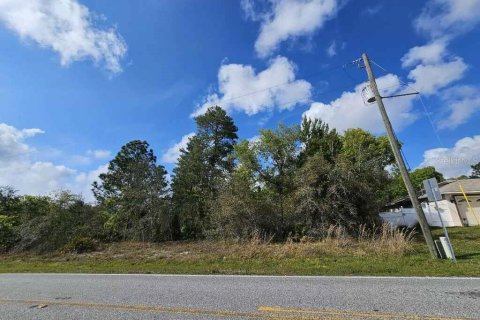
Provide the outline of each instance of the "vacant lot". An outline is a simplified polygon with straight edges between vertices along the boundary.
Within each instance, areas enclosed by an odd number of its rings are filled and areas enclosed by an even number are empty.
[[[97,251],[83,254],[57,253],[38,255],[32,253],[10,254],[0,256],[0,272],[76,272],[99,273],[178,273],[201,274],[260,274],[283,275],[384,275],[425,276],[480,276],[480,228],[451,228],[449,231],[458,260],[457,264],[450,261],[432,261],[419,234],[413,237],[395,234],[373,240],[366,236],[362,239],[340,238],[330,238],[321,242],[290,242],[278,244],[256,239],[249,242],[213,241],[169,242],[158,244],[123,242],[101,246]],[[441,235],[442,229],[434,231],[435,236]]]

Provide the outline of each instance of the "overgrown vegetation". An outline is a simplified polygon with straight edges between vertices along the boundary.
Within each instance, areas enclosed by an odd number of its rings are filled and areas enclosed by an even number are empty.
[[[1,196],[5,201],[0,201],[0,247],[4,252],[9,250],[42,252],[60,249],[76,238],[86,237],[105,240],[107,235],[104,225],[106,218],[98,207],[86,203],[78,196],[65,191],[59,192],[49,197],[43,196],[17,196],[10,187],[2,187],[0,191]]]
[[[95,205],[87,203],[80,197],[65,190],[49,196],[19,196],[14,189],[7,187],[0,188],[0,251],[67,252],[90,252],[106,243],[129,241],[156,243],[175,240],[225,240],[249,243],[260,237],[267,238],[276,243],[295,242],[295,250],[318,250],[334,242],[346,253],[359,247],[377,254],[382,250],[401,257],[409,252],[406,234],[374,228],[379,225],[378,214],[383,205],[404,192],[395,171],[386,170],[395,163],[388,142],[385,136],[375,136],[361,129],[350,129],[340,134],[321,121],[305,119],[301,126],[287,126],[280,124],[276,129],[263,129],[255,139],[238,141],[237,126],[221,107],[212,107],[204,114],[196,117],[197,131],[181,152],[169,186],[165,168],[158,164],[154,152],[146,141],[135,140],[124,145],[92,188],[96,201]],[[441,178],[434,168],[424,168],[411,173],[416,183],[433,176]]]
[[[322,241],[312,241],[308,238],[298,241],[273,242],[268,238],[255,236],[248,240],[212,240],[170,241],[157,243],[145,242],[117,242],[103,245],[95,252],[81,254],[52,252],[39,255],[30,253],[11,253],[0,256],[0,272],[71,272],[104,273],[164,273],[187,274],[257,274],[280,275],[389,275],[412,276],[479,276],[480,258],[478,247],[480,240],[480,227],[471,227],[467,228],[448,228],[458,260],[457,264],[446,260],[432,260],[421,237],[417,232],[411,240],[409,235],[397,233],[388,235],[389,229],[374,234],[385,240],[372,240],[370,235],[357,239],[352,237],[345,239],[337,238],[332,229],[331,236]],[[442,229],[433,230],[435,236],[441,236]],[[391,252],[391,247],[400,251]],[[400,248],[404,244],[405,251]]]

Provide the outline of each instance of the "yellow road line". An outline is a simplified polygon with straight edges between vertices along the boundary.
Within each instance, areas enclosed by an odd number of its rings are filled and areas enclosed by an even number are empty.
[[[276,313],[292,313],[309,314],[313,315],[322,314],[333,316],[337,315],[339,316],[362,317],[382,319],[388,318],[401,319],[414,319],[437,320],[473,320],[475,319],[460,317],[452,317],[430,316],[425,316],[406,314],[398,314],[375,312],[353,312],[333,310],[303,309],[293,308],[289,308],[270,306],[261,306],[256,310],[265,312]]]
[[[177,314],[182,314],[196,316],[209,316],[223,318],[229,317],[237,318],[260,319],[304,320],[335,320],[376,319],[403,319],[450,320],[474,320],[466,318],[438,317],[434,316],[420,316],[401,314],[396,314],[361,312],[351,312],[336,310],[316,310],[263,306],[258,307],[257,312],[247,312],[224,310],[216,310],[182,307],[174,307],[139,305],[129,305],[98,303],[76,301],[38,300],[4,299],[0,299],[0,303],[14,303],[34,305],[42,305],[102,309],[117,310],[137,312],[151,312]]]
[[[3,299],[0,299],[0,303],[15,303],[35,305],[50,305],[85,308],[119,310],[125,311],[148,312],[168,313],[175,314],[181,314],[197,316],[230,317],[237,318],[262,319],[307,320],[351,320],[351,317],[346,318],[333,316],[334,317],[324,316],[308,316],[271,314],[260,312],[244,312],[224,310],[215,310],[188,308],[176,307],[149,306],[147,305],[130,305],[110,304],[68,301],[57,301],[35,300]]]

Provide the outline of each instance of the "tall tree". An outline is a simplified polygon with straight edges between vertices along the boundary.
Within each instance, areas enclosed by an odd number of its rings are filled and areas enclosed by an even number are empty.
[[[163,166],[156,164],[156,157],[146,141],[135,140],[124,145],[114,159],[110,161],[107,172],[99,175],[100,183],[94,181],[92,190],[97,200],[110,213],[109,225],[125,239],[150,240],[162,240],[167,214],[165,204],[165,198],[167,191],[166,172]]]
[[[352,186],[352,190],[359,189],[354,192],[367,192],[367,194],[362,194],[353,201],[361,217],[368,217],[369,214],[376,214],[388,200],[388,181],[389,183],[387,168],[395,168],[395,159],[387,137],[385,136],[375,136],[365,130],[357,128],[345,130],[342,140],[343,144],[342,148],[342,152],[339,163],[344,167],[340,169],[346,174],[350,174],[350,177],[355,177],[349,182]]]
[[[304,163],[307,158],[319,153],[321,154],[323,158],[330,162],[333,162],[341,151],[342,147],[342,143],[340,135],[336,131],[335,129],[330,129],[327,124],[318,119],[311,119],[304,116],[300,131],[300,139],[303,144],[303,148],[299,156],[300,165]]]
[[[285,222],[286,208],[285,208],[287,197],[292,190],[293,186],[292,182],[296,167],[298,154],[300,149],[299,130],[299,126],[288,127],[281,124],[274,130],[267,129],[265,130],[260,130],[260,137],[255,147],[259,160],[262,164],[261,169],[259,173],[264,182],[272,189],[278,200],[280,217],[281,231],[282,236],[285,236],[286,228]]]
[[[472,170],[472,173],[470,177],[473,178],[480,178],[480,162],[478,162],[478,163],[471,166]]]
[[[181,234],[185,238],[194,238],[203,237],[206,231],[211,228],[211,207],[226,179],[233,169],[234,165],[231,155],[237,140],[237,129],[232,119],[220,106],[209,107],[205,114],[196,117],[197,133],[189,142],[186,149],[181,151],[181,155],[174,171],[174,176],[172,184],[174,215],[174,220],[179,222]]]
[[[187,239],[201,237],[205,228],[209,225],[209,202],[211,194],[209,183],[209,171],[208,160],[205,152],[206,146],[203,140],[195,136],[188,142],[186,149],[182,149],[176,166],[173,171],[174,175],[172,182],[173,220],[175,223],[174,233],[176,238],[182,237]]]
[[[274,213],[270,218],[271,224],[276,226],[275,232],[277,237],[283,238],[289,230],[290,221],[289,196],[293,189],[293,179],[298,161],[298,155],[301,148],[299,126],[290,127],[280,124],[276,129],[272,130],[268,129],[260,130],[259,136],[258,140],[250,143],[246,141],[239,144],[236,149],[236,155],[239,161],[240,168],[253,171],[259,191],[267,194],[273,207],[270,211]]]
[[[205,114],[199,116],[195,119],[197,126],[197,137],[202,140],[203,140],[207,148],[205,149],[208,163],[212,171],[211,175],[223,174],[221,173],[230,172],[233,168],[233,163],[232,159],[228,157],[232,152],[238,138],[237,133],[238,129],[234,123],[232,118],[219,106],[215,106],[208,109]]]

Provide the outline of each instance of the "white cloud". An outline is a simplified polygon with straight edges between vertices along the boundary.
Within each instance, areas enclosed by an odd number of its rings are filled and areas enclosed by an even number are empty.
[[[337,42],[333,41],[332,42],[328,48],[327,48],[326,52],[329,57],[332,57],[336,55],[337,53],[337,48],[336,43]]]
[[[261,3],[256,0],[240,0],[240,4],[244,12],[246,18],[251,20],[254,21],[258,21],[262,19],[264,17],[265,13],[261,12],[258,7]]]
[[[413,86],[423,94],[428,95],[436,94],[438,90],[443,88],[460,79],[463,77],[468,67],[464,62],[462,58],[456,57],[451,61],[447,62],[442,62],[435,64],[420,64],[408,73],[408,78],[414,81]]]
[[[192,116],[196,116],[202,114],[212,105],[218,105],[227,110],[233,109],[244,112],[251,115],[267,110],[271,110],[276,106],[279,110],[288,109],[292,109],[296,104],[309,102],[311,94],[311,84],[304,80],[295,80],[295,65],[284,57],[277,57],[271,61],[269,67],[262,71],[257,73],[253,67],[248,65],[235,64],[221,65],[218,75],[218,81],[219,93],[213,93],[207,96]]]
[[[415,21],[415,26],[418,31],[426,34],[433,38],[442,37],[447,34],[451,36],[471,30],[480,20],[480,0],[430,0],[420,16]]]
[[[25,140],[43,132],[41,129],[26,129],[20,130],[1,122],[0,127],[0,185],[11,185],[19,189],[23,192],[34,193],[41,193],[57,189],[61,186],[74,174],[74,170],[68,168],[64,166],[56,166],[49,162],[31,161],[30,156],[34,149],[25,143]]]
[[[125,56],[127,49],[125,42],[114,28],[97,28],[98,17],[85,6],[74,0],[0,0],[0,21],[4,23],[6,27],[18,34],[23,40],[30,40],[43,47],[50,48],[60,55],[61,64],[65,66],[75,61],[90,59],[97,63],[101,63],[109,73],[115,74],[122,71],[120,60]]]
[[[418,63],[427,64],[431,64],[438,63],[442,61],[446,53],[446,42],[443,40],[436,40],[422,46],[416,46],[410,49],[401,59],[402,63],[402,67],[410,67]]]
[[[44,195],[60,189],[68,189],[74,192],[83,194],[88,202],[94,199],[89,187],[93,181],[98,175],[100,168],[89,172],[81,172],[63,165],[57,165],[51,162],[33,160],[34,154],[36,150],[27,144],[25,140],[43,132],[41,129],[18,129],[12,126],[0,122],[0,186],[5,185],[9,185],[18,190],[22,194]]]
[[[258,135],[256,135],[252,137],[248,139],[247,139],[250,144],[254,144],[260,141],[260,136]]]
[[[371,16],[375,15],[381,11],[383,7],[383,5],[381,4],[379,4],[375,6],[368,7],[364,10],[362,11],[362,15],[367,15]]]
[[[26,160],[21,161],[3,162],[0,168],[0,185],[9,185],[17,189],[23,194],[46,194],[50,192],[64,188],[75,174],[75,170],[69,168],[61,165],[55,165],[50,162],[33,162]]]
[[[74,155],[70,157],[69,162],[70,163],[74,165],[87,165],[91,164],[92,160],[91,157],[82,155]]]
[[[468,68],[461,57],[448,57],[447,46],[457,36],[472,29],[480,20],[480,0],[430,0],[415,21],[414,25],[418,31],[427,35],[431,39],[428,44],[411,48],[401,59],[403,68],[414,67],[408,74],[408,78],[414,81],[413,86],[423,94],[428,95],[439,95],[450,111],[449,117],[438,122],[440,128],[454,128],[467,121],[468,117],[478,110],[479,96],[472,85],[451,87],[453,83],[463,78]]]
[[[172,164],[176,163],[177,160],[181,154],[181,149],[185,149],[190,139],[196,134],[193,132],[182,137],[181,141],[175,144],[164,153],[161,158],[162,162]]]
[[[310,107],[303,115],[310,118],[318,118],[340,131],[344,131],[350,128],[361,128],[376,133],[380,133],[384,131],[384,127],[376,105],[364,105],[362,95],[362,90],[367,84],[363,83],[356,86],[354,91],[345,92],[337,99],[326,104],[321,102],[315,102]],[[393,99],[384,101],[392,123],[397,129],[401,129],[412,123],[417,117],[412,110],[413,95],[401,98]],[[389,74],[377,79],[377,84],[379,88],[385,88],[384,90],[380,90],[383,96],[401,93],[399,77]]]
[[[98,181],[99,175],[108,171],[108,164],[104,164],[91,171],[87,172],[82,172],[75,176],[73,189],[78,193],[81,193],[84,197],[86,201],[90,202],[94,201],[93,193],[91,191],[93,182]]]
[[[93,158],[98,160],[102,159],[106,159],[110,157],[111,156],[111,152],[108,150],[100,149],[96,149],[98,150],[89,150],[87,151],[87,155],[93,157]]]
[[[425,151],[423,157],[423,161],[420,165],[420,167],[433,166],[447,178],[456,177],[470,174],[471,168],[470,166],[479,162],[480,162],[480,134],[472,137],[466,137],[458,140],[452,148],[436,148]]]
[[[439,122],[439,127],[443,129],[446,128],[453,129],[468,121],[469,117],[480,110],[480,88],[478,87],[467,85],[453,87],[445,91],[442,95],[442,99],[446,104],[450,113],[448,117]]]
[[[68,157],[68,162],[72,165],[83,165],[83,166],[92,164],[92,162],[99,160],[104,160],[110,157],[112,153],[108,150],[99,149],[97,150],[87,150],[85,154],[83,155],[73,155]],[[59,154],[62,154],[61,150]]]
[[[344,50],[347,44],[345,43],[347,42],[342,42],[338,44],[337,41],[333,40],[326,50],[326,52],[327,56],[331,58],[331,57],[336,56],[339,50]]]
[[[32,137],[38,134],[45,133],[40,129],[36,128],[19,130],[12,126],[10,126],[4,123],[0,123],[0,161],[7,161],[16,159],[31,151],[31,148],[26,144],[22,141],[27,138]]]
[[[269,0],[270,5],[268,10],[263,13],[256,13],[253,1],[243,0],[242,5],[247,17],[253,20],[262,20],[260,32],[255,44],[255,49],[259,56],[264,57],[268,56],[278,47],[280,43],[291,38],[308,35],[321,28],[326,21],[334,17],[339,9],[339,5],[337,0]]]
[[[444,88],[463,77],[469,66],[464,63],[463,59],[459,57],[447,57],[447,51],[446,47],[448,42],[445,38],[441,38],[424,45],[411,48],[401,59],[403,68],[415,67],[408,73],[408,78],[414,82],[410,84],[425,95],[431,95],[438,94],[440,89]]]

